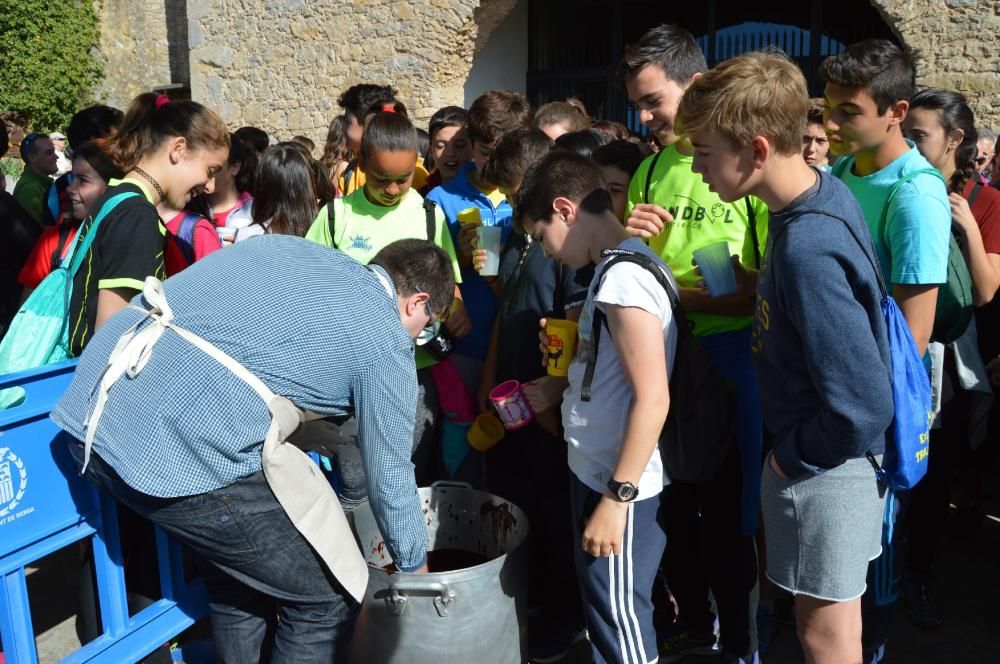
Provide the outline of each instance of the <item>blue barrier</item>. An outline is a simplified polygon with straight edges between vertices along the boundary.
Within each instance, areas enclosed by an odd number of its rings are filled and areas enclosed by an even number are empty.
[[[131,617],[129,613],[115,501],[99,493],[89,482],[80,477],[66,447],[55,438],[60,431],[47,416],[71,380],[76,363],[72,361],[0,377],[0,389],[20,385],[27,391],[24,404],[0,412],[0,640],[6,664],[36,663],[37,656],[24,567],[73,543],[89,539],[92,544],[97,596],[103,634],[62,660],[66,662],[120,663],[137,661],[182,632],[207,613],[207,598],[201,582],[185,584],[182,548],[156,527],[155,532],[161,598]]]

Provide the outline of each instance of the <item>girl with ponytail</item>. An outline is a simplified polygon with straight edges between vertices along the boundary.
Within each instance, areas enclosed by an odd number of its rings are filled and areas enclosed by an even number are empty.
[[[964,97],[959,92],[937,89],[924,89],[911,99],[904,125],[906,136],[915,142],[920,152],[939,171],[947,182],[954,229],[972,277],[978,339],[983,350],[997,343],[996,306],[988,306],[1000,285],[1000,191],[981,183],[975,162],[978,152],[974,116]],[[911,619],[922,628],[940,628],[943,618],[937,611],[932,592],[934,581],[931,574],[938,543],[945,529],[949,504],[952,499],[952,479],[960,469],[966,479],[975,476],[968,447],[971,431],[969,421],[974,420],[970,398],[955,398],[944,401],[940,414],[942,426],[930,433],[930,458],[937,460],[930,464],[927,474],[911,493],[910,511],[905,525],[908,550],[902,585]],[[961,342],[956,342],[945,357],[943,369],[957,392],[964,383],[958,378],[957,365],[974,366],[976,352],[966,353]],[[976,483],[967,481],[963,494]]]
[[[978,137],[974,124],[974,116],[963,95],[953,91],[929,88],[921,91],[912,98],[904,125],[907,137],[914,141],[922,154],[941,173],[948,185],[954,227],[959,231],[964,255],[973,280],[973,293],[976,307],[991,303],[1000,285],[1000,191],[983,186],[977,176]]]
[[[70,352],[79,355],[97,329],[141,290],[146,276],[164,277],[164,227],[155,208],[160,204],[175,210],[183,210],[193,197],[206,188],[226,161],[229,147],[229,133],[222,120],[212,111],[192,101],[172,101],[161,95],[146,92],[132,101],[117,133],[105,142],[105,153],[125,175],[122,180],[111,179],[107,190],[92,206],[81,227],[80,240],[93,236],[73,281],[69,313]]]

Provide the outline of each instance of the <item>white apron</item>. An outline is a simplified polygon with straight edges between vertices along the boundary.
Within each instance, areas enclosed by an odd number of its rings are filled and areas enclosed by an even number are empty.
[[[236,360],[199,336],[172,324],[172,312],[163,293],[162,283],[154,277],[146,277],[143,295],[151,310],[135,307],[146,315],[122,335],[112,352],[100,384],[97,401],[86,425],[84,470],[88,464],[97,427],[107,404],[110,389],[123,375],[134,377],[143,369],[161,335],[169,328],[213,358],[254,389],[267,405],[271,415],[271,422],[261,449],[262,468],[270,488],[295,527],[321,558],[331,573],[352,597],[362,602],[368,580],[368,570],[336,495],[319,469],[304,452],[286,441],[304,420],[323,417],[312,413],[305,413],[284,397],[275,394],[258,378]],[[137,328],[149,318],[154,322],[141,330]]]

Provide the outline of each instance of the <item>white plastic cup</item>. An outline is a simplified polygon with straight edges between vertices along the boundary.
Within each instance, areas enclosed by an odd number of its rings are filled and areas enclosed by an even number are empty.
[[[477,242],[478,248],[486,251],[486,261],[479,273],[482,276],[497,276],[499,269],[499,259],[501,244],[502,232],[502,228],[498,226],[479,226],[477,229]]]
[[[710,296],[716,298],[732,295],[737,292],[737,285],[735,273],[731,261],[728,242],[720,241],[694,251],[693,256],[696,263],[700,269]]]

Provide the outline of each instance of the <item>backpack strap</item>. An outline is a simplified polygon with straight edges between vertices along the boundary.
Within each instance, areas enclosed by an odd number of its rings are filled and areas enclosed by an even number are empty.
[[[916,178],[918,176],[924,174],[932,175],[938,178],[947,188],[947,184],[937,169],[933,168],[923,168],[910,173],[900,178],[893,186],[890,191],[883,208],[880,220],[880,227],[884,234],[890,206],[892,201],[902,186]]]
[[[888,297],[888,291],[871,240],[866,244],[858,235],[847,220],[841,216],[837,215],[826,210],[814,209],[799,210],[783,225],[781,229],[772,239],[772,247],[776,245],[790,224],[806,214],[813,214],[838,220],[843,224],[868,260],[875,273],[882,298]]]
[[[67,257],[69,264],[69,279],[71,283],[95,239],[100,225],[106,216],[123,201],[129,198],[141,196],[136,192],[128,191],[113,196],[104,203],[84,236],[81,232],[77,234],[76,243],[71,251],[72,258]]]
[[[756,212],[752,204],[749,196],[745,196],[744,201],[746,208],[753,247],[755,262],[755,268],[759,270],[761,265],[761,254],[756,224]]]
[[[173,235],[174,242],[182,254],[188,266],[195,262],[194,234],[196,226],[201,217],[195,213],[187,212],[179,225],[178,232]]]
[[[831,174],[839,179],[842,179],[845,172],[847,170],[848,164],[854,157],[844,157],[837,160],[831,169]]]
[[[63,263],[63,252],[69,239],[69,236],[72,230],[71,225],[65,218],[65,213],[59,215],[57,223],[57,227],[59,234],[58,242],[51,255],[50,260],[50,272],[59,268]]]
[[[649,203],[649,197],[651,186],[651,181],[655,167],[659,159],[663,153],[662,149],[654,155],[650,163],[650,165],[646,175],[643,200],[645,203]]]
[[[644,254],[624,249],[607,249],[602,252],[602,257],[612,256],[595,279],[593,295],[595,298],[605,276],[614,265],[623,262],[633,263],[650,272],[664,289],[670,301],[672,311],[678,330],[678,338],[682,334],[691,334],[690,328],[680,322],[686,319],[677,294],[663,271],[655,261]],[[588,359],[581,388],[581,401],[590,402],[592,395],[591,386],[596,365],[601,328],[607,326],[606,314],[598,308],[595,302],[592,319],[592,350]]]
[[[436,233],[436,204],[432,201],[424,198],[423,205],[425,212],[426,234],[427,240],[433,243]]]
[[[342,195],[347,195],[350,191],[350,182],[357,168],[357,161],[354,160],[349,161],[347,166],[342,174],[344,185]]]
[[[977,179],[967,199],[970,208],[972,207],[980,192],[983,186],[982,182]]]
[[[338,246],[336,236],[335,211],[334,200],[336,199],[332,199],[327,202],[326,207],[328,219],[327,220],[328,231],[331,239],[331,246],[336,249]]]

